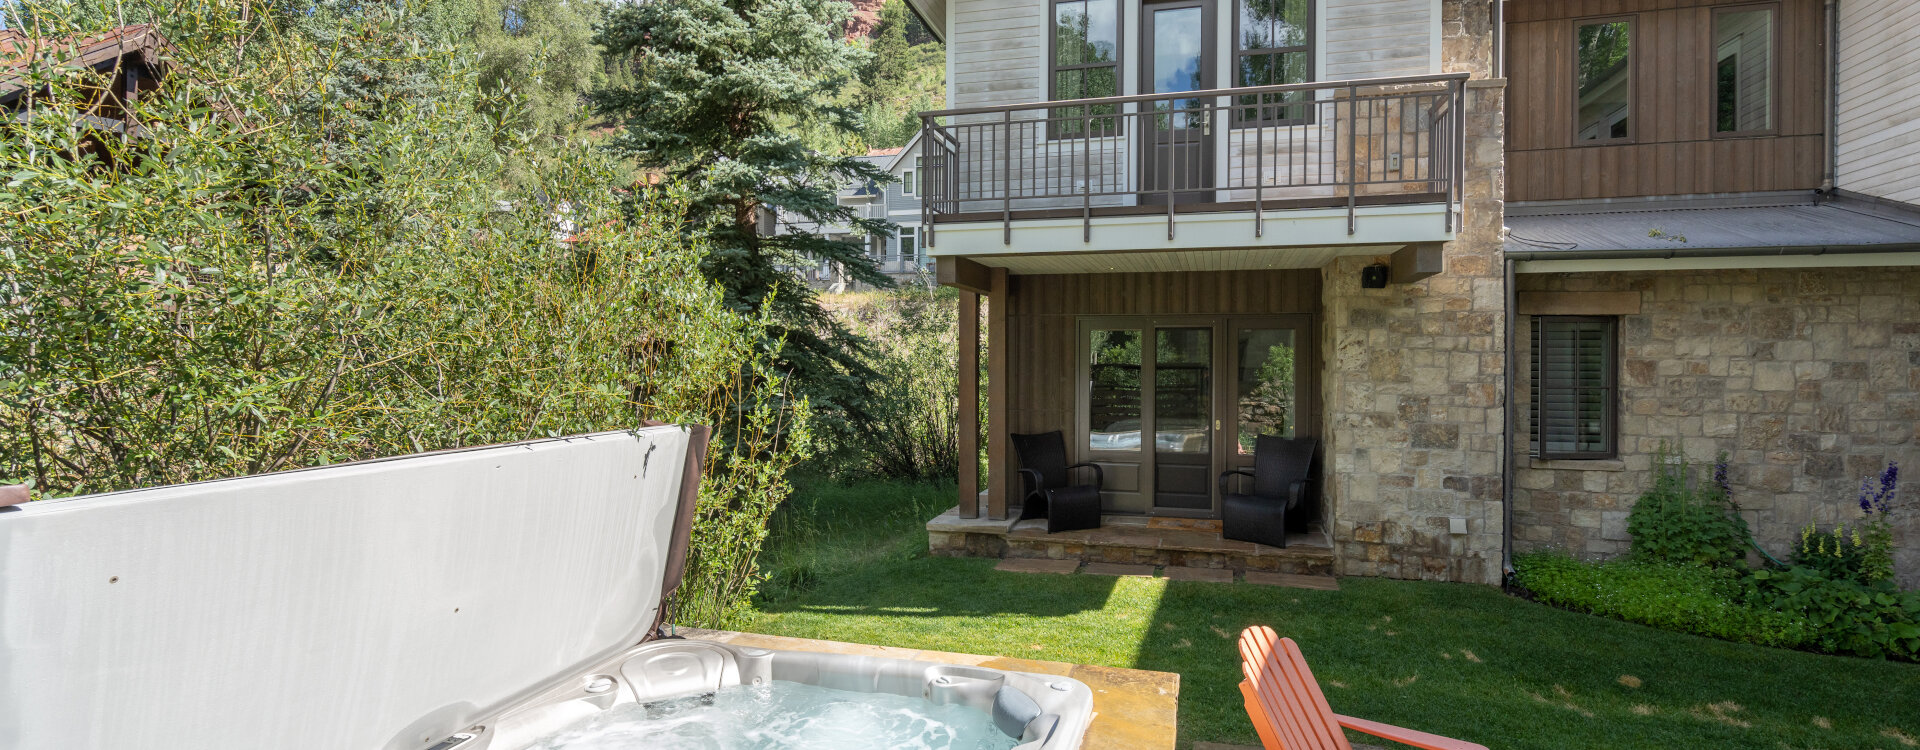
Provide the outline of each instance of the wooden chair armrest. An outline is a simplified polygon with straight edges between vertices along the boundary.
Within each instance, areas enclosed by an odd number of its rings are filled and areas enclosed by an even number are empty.
[[[1488,750],[1485,746],[1358,718],[1335,714],[1334,716],[1339,725],[1343,727],[1410,746],[1427,750]]]

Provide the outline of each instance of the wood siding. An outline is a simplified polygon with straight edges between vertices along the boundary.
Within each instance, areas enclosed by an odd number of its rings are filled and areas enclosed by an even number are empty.
[[[1070,436],[1076,434],[1076,324],[1079,317],[1098,315],[1257,315],[1299,313],[1318,314],[1320,297],[1320,272],[1316,269],[1273,271],[1126,273],[1012,276],[1010,280],[1009,329],[1009,424],[1012,432],[1031,433],[1059,430]],[[1078,456],[1081,451],[1069,438],[1069,455]],[[1307,363],[1307,372],[1319,372],[1318,361]],[[1314,420],[1299,420],[1303,429],[1311,431]],[[1319,414],[1317,402],[1307,406],[1310,415]],[[1317,401],[1317,392],[1303,397]]]
[[[1575,199],[1812,189],[1821,185],[1824,168],[1825,39],[1823,6],[1819,0],[1783,0],[1779,5],[1778,85],[1773,134],[1762,136],[1714,136],[1712,21],[1715,7],[1755,5],[1749,2],[1686,0],[1532,0],[1508,5],[1508,199],[1516,201]],[[1632,142],[1582,146],[1574,145],[1574,18],[1629,16],[1633,18]]]
[[[1349,80],[1382,77],[1409,76],[1440,72],[1433,67],[1434,15],[1438,10],[1436,0],[1322,0],[1318,9],[1324,19],[1321,25],[1324,35],[1324,65],[1316,67],[1324,80]]]
[[[1839,5],[1839,15],[1838,188],[1920,205],[1920,107],[1915,106],[1910,93],[1920,86],[1920,4],[1909,0],[1847,0]]]
[[[1048,3],[1031,0],[954,0],[952,7],[953,25],[949,32],[949,106],[957,108],[1004,105],[1044,101],[1047,97],[1045,74],[1047,66]]]

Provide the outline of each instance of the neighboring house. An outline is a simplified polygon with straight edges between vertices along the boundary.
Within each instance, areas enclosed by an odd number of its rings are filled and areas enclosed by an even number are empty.
[[[980,503],[964,495],[957,515],[1005,519],[1021,494],[1009,433],[1064,432],[1070,459],[1102,466],[1104,510],[1113,517],[1217,520],[1219,472],[1248,465],[1255,435],[1316,436],[1322,447],[1314,522],[1327,533],[1335,573],[1497,583],[1512,551],[1558,546],[1587,557],[1625,550],[1625,518],[1662,443],[1699,464],[1727,452],[1732,488],[1763,544],[1782,554],[1804,524],[1849,520],[1859,477],[1920,453],[1920,130],[1920,106],[1904,95],[1920,78],[1920,7],[1900,0],[1840,0],[1836,25],[1821,1],[1612,0],[1576,4],[1545,0],[910,0],[948,49],[948,110],[926,114],[920,141],[926,241],[941,283],[961,289],[961,392],[970,392],[981,352],[972,317],[987,297],[988,434],[962,403],[962,455],[986,445],[988,474]],[[949,553],[969,544],[959,534],[933,537]],[[1901,575],[1913,581],[1920,559],[1904,552]]]
[[[840,204],[854,209],[860,218],[886,219],[900,225],[897,233],[888,237],[862,236],[852,227],[836,224],[822,226],[786,212],[771,222],[770,233],[781,234],[796,230],[816,232],[833,239],[856,239],[864,242],[869,256],[875,259],[882,271],[898,283],[907,283],[931,278],[932,265],[922,246],[923,207],[919,197],[920,170],[917,137],[903,148],[873,150],[858,159],[878,167],[892,176],[893,181],[883,186],[876,181],[864,181],[840,188],[837,199]],[[823,262],[813,267],[790,269],[814,285],[832,291],[848,291],[853,285],[843,270],[831,263]]]
[[[166,40],[147,24],[122,27],[87,38],[50,40],[38,39],[14,30],[0,29],[0,112],[15,120],[48,115],[35,109],[36,101],[47,92],[31,87],[26,76],[36,60],[46,64],[88,69],[106,76],[101,85],[86,92],[87,100],[79,113],[63,111],[57,116],[78,118],[82,123],[102,134],[135,138],[143,134],[138,122],[128,122],[127,107],[162,85],[171,68],[166,59],[172,50]]]

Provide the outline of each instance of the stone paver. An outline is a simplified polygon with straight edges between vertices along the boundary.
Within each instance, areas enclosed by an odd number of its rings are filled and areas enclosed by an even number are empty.
[[[1231,583],[1233,579],[1233,571],[1228,569],[1221,569],[1178,566],[1168,566],[1164,571],[1166,577],[1171,580],[1186,581],[1195,581],[1215,583]]]
[[[1330,576],[1316,576],[1269,572],[1249,571],[1245,575],[1246,582],[1256,584],[1333,591],[1339,590],[1337,580]]]
[[[806,651],[908,659],[1034,673],[1069,676],[1086,684],[1092,690],[1094,715],[1081,746],[1081,750],[1174,750],[1177,733],[1177,708],[1180,686],[1180,674],[1045,661],[883,647],[746,633],[682,628],[679,633],[689,638],[778,650]]]
[[[996,566],[996,570],[1010,572],[1065,574],[1073,573],[1080,564],[1078,560],[1062,560],[1015,558],[1004,559]]]
[[[1087,563],[1083,572],[1092,575],[1133,576],[1152,577],[1154,573],[1154,566],[1141,564],[1093,563]]]

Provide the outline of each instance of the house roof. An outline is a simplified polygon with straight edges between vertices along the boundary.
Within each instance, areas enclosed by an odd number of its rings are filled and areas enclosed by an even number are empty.
[[[918,152],[919,143],[924,130],[916,130],[910,140],[902,147],[892,150],[892,158],[886,161],[883,168],[890,173],[896,170],[902,161]]]
[[[127,56],[137,54],[142,64],[156,70],[163,68],[163,53],[169,50],[169,44],[150,24],[136,24],[85,37],[51,39],[37,38],[15,30],[0,30],[0,103],[16,97],[25,89],[24,75],[36,58],[43,55],[58,60],[60,64],[106,71],[111,69]]]
[[[1803,193],[1710,200],[1663,200],[1510,204],[1507,209],[1505,251],[1514,260],[1578,259],[1848,253],[1920,250],[1920,209],[1843,197],[1815,201]]]
[[[871,157],[892,156],[899,154],[903,149],[898,146],[893,148],[886,148],[870,149],[865,156]]]
[[[943,43],[947,41],[946,24],[948,0],[907,0],[907,4],[910,10],[920,19],[922,23],[934,37]]]

